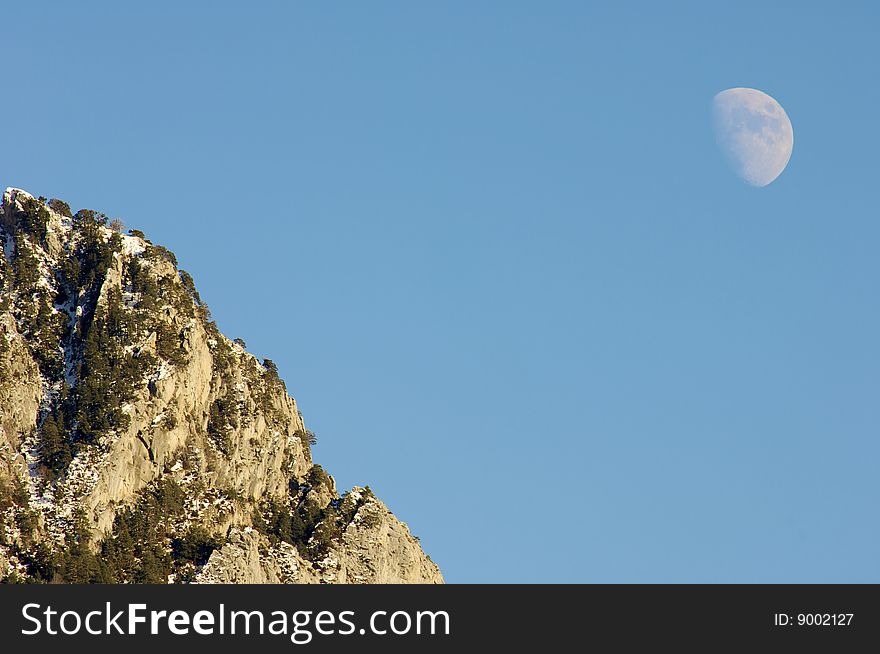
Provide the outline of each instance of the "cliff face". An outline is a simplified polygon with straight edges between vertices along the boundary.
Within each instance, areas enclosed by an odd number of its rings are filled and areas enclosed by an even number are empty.
[[[127,235],[97,212],[81,211],[74,216],[63,202],[38,200],[20,190],[7,189],[0,212],[0,492],[0,579],[40,581],[298,583],[440,583],[442,576],[404,525],[367,489],[356,488],[340,496],[331,477],[311,461],[309,431],[271,361],[260,361],[218,332],[189,275],[178,269],[174,255],[134,230]]]

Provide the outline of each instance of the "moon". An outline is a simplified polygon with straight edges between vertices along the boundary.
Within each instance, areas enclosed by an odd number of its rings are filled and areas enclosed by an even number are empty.
[[[730,88],[715,95],[713,101],[713,120],[715,136],[719,147],[738,176],[751,186],[764,187],[774,181],[785,169],[791,157],[793,146],[793,129],[788,116],[780,104],[770,95],[752,88]]]

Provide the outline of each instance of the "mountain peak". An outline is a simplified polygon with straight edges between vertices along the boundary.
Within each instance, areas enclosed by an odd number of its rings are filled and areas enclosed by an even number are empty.
[[[4,204],[9,203],[17,196],[22,196],[32,200],[36,198],[26,191],[15,187],[7,187],[4,192],[3,196],[3,200]]]
[[[261,361],[219,332],[190,275],[178,267],[175,255],[134,229],[123,235],[121,224],[94,210],[71,211],[64,201],[39,199],[17,188],[4,191],[0,235],[6,256],[0,257],[0,579],[75,582],[443,582],[440,573],[408,530],[367,488],[339,494],[332,477],[312,461],[313,436],[271,361]]]

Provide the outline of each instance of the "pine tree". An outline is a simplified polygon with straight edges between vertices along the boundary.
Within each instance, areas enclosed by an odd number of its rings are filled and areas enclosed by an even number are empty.
[[[68,467],[73,457],[72,446],[67,437],[64,428],[63,418],[56,409],[45,417],[40,432],[40,457],[43,463],[56,477],[62,474]]]

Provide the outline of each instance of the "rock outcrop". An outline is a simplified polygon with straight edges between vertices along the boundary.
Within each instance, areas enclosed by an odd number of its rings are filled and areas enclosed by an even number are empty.
[[[232,529],[226,544],[212,554],[207,564],[196,577],[196,583],[350,583],[354,584],[443,583],[443,579],[437,567],[422,551],[418,541],[381,501],[362,488],[353,488],[348,497],[356,501],[366,498],[343,530],[341,536],[323,557],[313,562],[304,559],[295,548],[286,543],[273,547],[266,537],[249,527]]]
[[[442,583],[440,572],[402,523],[367,489],[356,488],[340,496],[331,477],[311,461],[310,433],[271,361],[257,359],[218,331],[187,272],[178,269],[175,256],[134,230],[124,235],[101,214],[83,210],[73,216],[65,203],[34,198],[21,190],[7,189],[0,212],[0,490],[0,578],[43,581],[177,581],[249,583]]]

